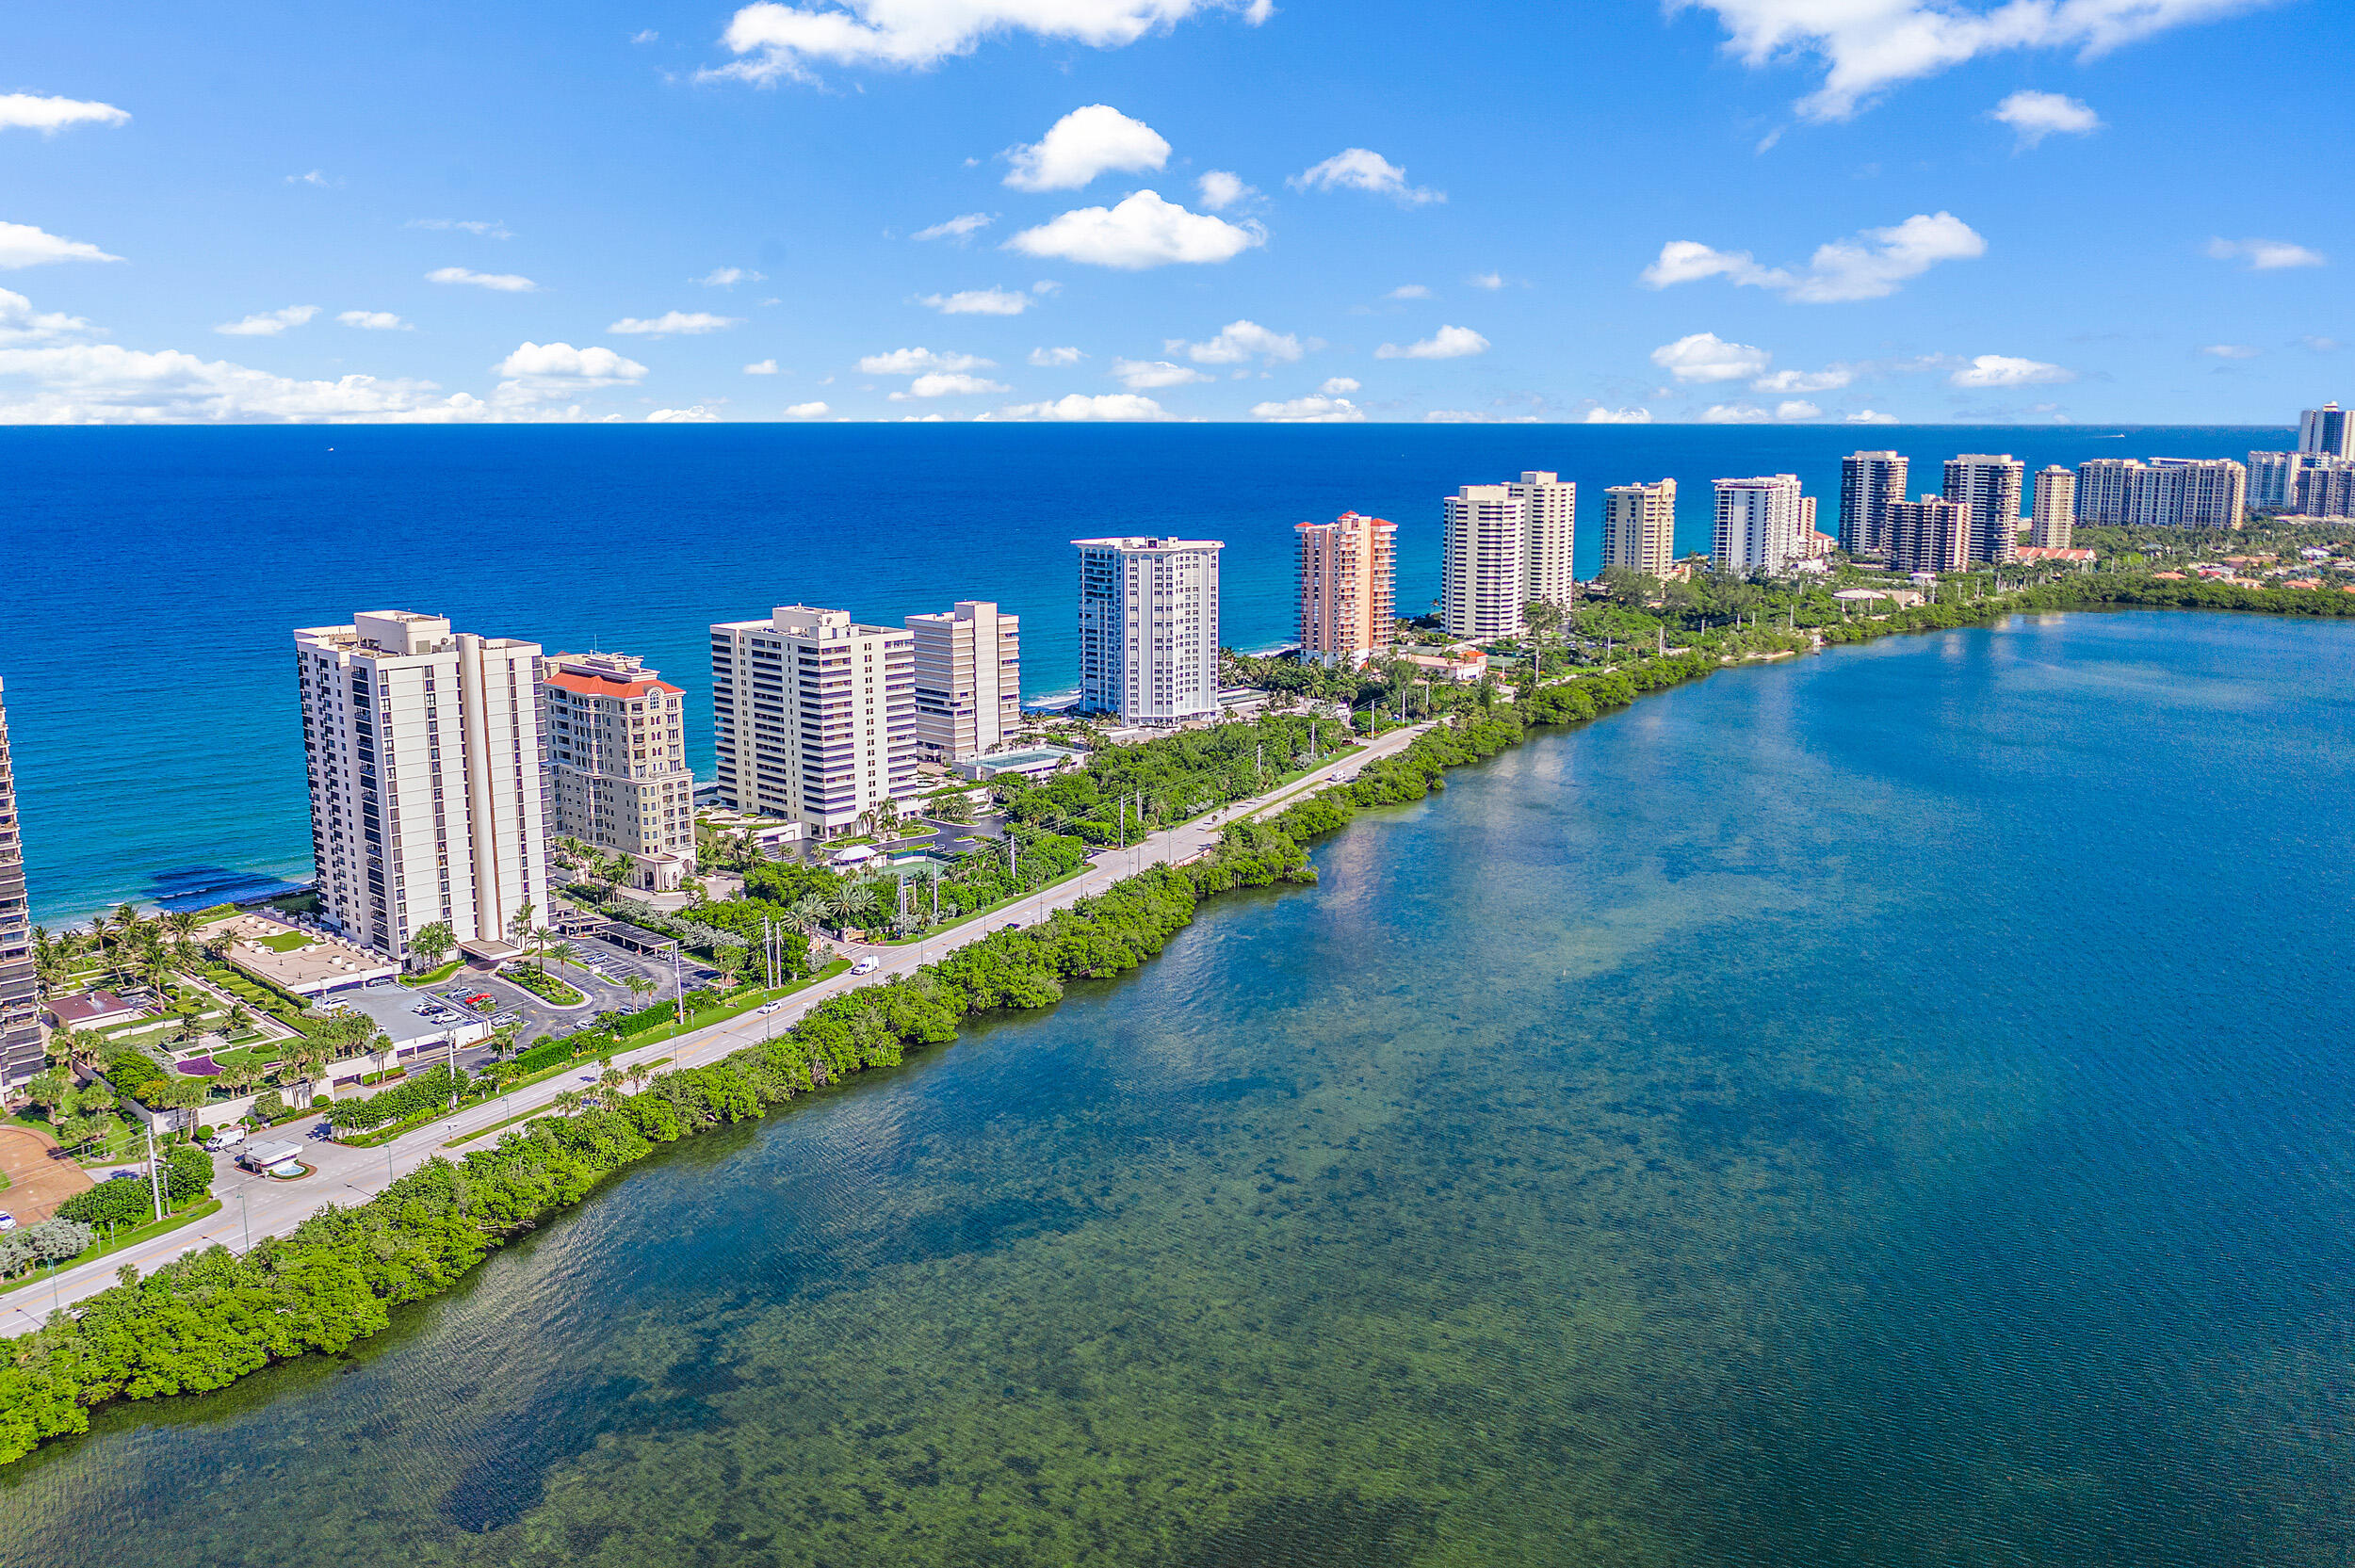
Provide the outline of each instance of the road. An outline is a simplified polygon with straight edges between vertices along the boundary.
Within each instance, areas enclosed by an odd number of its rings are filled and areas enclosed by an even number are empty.
[[[558,1094],[593,1081],[600,1070],[593,1062],[461,1112],[377,1148],[351,1148],[317,1138],[317,1118],[287,1124],[258,1136],[258,1141],[299,1141],[314,1174],[285,1183],[249,1173],[221,1157],[214,1191],[224,1206],[205,1220],[15,1290],[0,1300],[0,1333],[18,1334],[38,1326],[50,1312],[111,1285],[126,1264],[146,1272],[189,1251],[219,1243],[238,1252],[268,1236],[288,1232],[326,1204],[351,1205],[367,1201],[397,1178],[442,1153],[447,1140],[548,1106]],[[1367,762],[1400,752],[1429,725],[1390,732],[1283,786],[1158,833],[1135,847],[1099,850],[1085,873],[1039,895],[976,918],[917,945],[850,948],[879,960],[879,969],[864,977],[843,973],[797,993],[768,1017],[750,1012],[652,1046],[614,1054],[616,1067],[662,1058],[678,1066],[703,1066],[792,1025],[815,1006],[853,988],[888,981],[1013,922],[1029,926],[1154,864],[1180,863],[1213,846],[1228,822],[1278,810],[1339,777],[1353,777]]]

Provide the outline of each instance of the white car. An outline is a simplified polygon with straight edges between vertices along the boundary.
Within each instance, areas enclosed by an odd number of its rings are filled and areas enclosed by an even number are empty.
[[[863,976],[873,972],[880,967],[880,960],[872,955],[861,956],[854,962],[850,972],[855,976]]]
[[[755,1010],[757,1015],[765,1016],[773,1014],[781,1010],[785,1005],[780,1001],[772,1001],[758,1007]]]
[[[18,1227],[18,1222],[12,1215],[0,1211],[0,1234],[15,1231]]]

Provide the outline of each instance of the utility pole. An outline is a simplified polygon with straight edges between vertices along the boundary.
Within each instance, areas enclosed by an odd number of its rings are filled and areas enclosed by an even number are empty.
[[[151,1190],[155,1212],[155,1219],[159,1221],[165,1218],[163,1185],[157,1165],[153,1128],[150,1124],[146,1130],[146,1136]]]
[[[676,1022],[683,1026],[685,1019],[683,993],[683,982],[680,955],[680,943],[674,939],[671,945],[671,955],[674,972],[674,1007]]]

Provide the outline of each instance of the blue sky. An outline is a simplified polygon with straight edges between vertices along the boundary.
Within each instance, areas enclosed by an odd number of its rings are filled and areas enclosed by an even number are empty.
[[[1440,7],[1362,0],[812,0],[804,5],[588,0],[570,6],[127,5],[23,9],[0,106],[0,421],[1087,418],[2282,423],[2324,396],[2355,397],[2348,158],[2355,49],[2323,0],[1728,0]]]

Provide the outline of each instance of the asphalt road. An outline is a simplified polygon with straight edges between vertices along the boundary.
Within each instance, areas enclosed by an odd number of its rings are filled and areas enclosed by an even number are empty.
[[[593,1060],[572,1073],[547,1079],[421,1128],[380,1148],[350,1148],[317,1137],[317,1118],[271,1129],[257,1140],[300,1142],[315,1173],[286,1182],[248,1173],[221,1156],[214,1190],[224,1205],[208,1219],[11,1292],[0,1301],[0,1332],[16,1334],[37,1326],[52,1311],[111,1285],[126,1263],[146,1272],[186,1252],[221,1243],[242,1253],[252,1241],[292,1229],[326,1204],[355,1205],[439,1154],[447,1140],[549,1105],[558,1093],[593,1082],[599,1070]],[[912,973],[920,965],[1010,924],[1031,925],[1154,864],[1183,862],[1213,845],[1226,823],[1279,808],[1338,778],[1353,778],[1367,762],[1400,751],[1429,725],[1391,732],[1287,785],[1160,833],[1134,847],[1099,851],[1086,873],[1036,897],[976,918],[921,943],[900,946],[847,947],[852,956],[874,955],[880,967],[864,977],[844,973],[797,993],[768,1017],[751,1012],[667,1042],[614,1055],[617,1067],[664,1058],[679,1067],[704,1065],[789,1026],[817,1005],[847,991]],[[447,1151],[455,1159],[468,1150]]]

